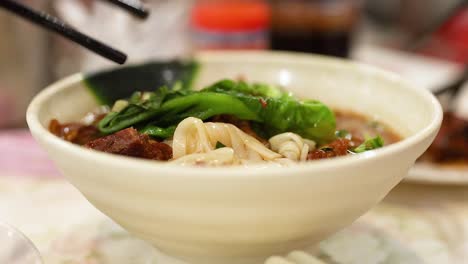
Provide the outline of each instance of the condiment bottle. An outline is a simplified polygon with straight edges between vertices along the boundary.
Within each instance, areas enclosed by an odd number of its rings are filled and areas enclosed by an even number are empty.
[[[270,7],[266,1],[256,0],[229,0],[225,1],[207,0],[196,1],[192,10],[191,23],[193,41],[195,48],[204,50],[209,49],[267,49],[269,45]]]
[[[353,29],[357,21],[359,8],[358,7],[359,1],[355,0],[272,0],[272,22],[271,43],[272,49],[316,53],[341,57],[347,57],[351,46]]]

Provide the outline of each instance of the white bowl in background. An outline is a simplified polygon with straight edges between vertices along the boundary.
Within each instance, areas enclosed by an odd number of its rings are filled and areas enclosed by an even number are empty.
[[[211,52],[197,55],[201,68],[195,83],[197,87],[225,78],[232,78],[242,75],[252,80],[283,85],[300,97],[318,99],[335,108],[352,110],[384,122],[404,137],[401,142],[358,155],[315,161],[288,168],[268,167],[228,167],[218,168],[184,167],[96,152],[69,143],[48,132],[47,127],[50,120],[57,117],[62,122],[76,120],[97,106],[94,98],[83,85],[81,74],[74,75],[51,85],[35,97],[28,109],[27,120],[33,136],[46,150],[67,178],[96,207],[137,237],[144,239],[168,254],[196,263],[258,263],[270,256],[309,246],[348,225],[375,205],[404,177],[417,158],[427,149],[438,131],[442,118],[442,109],[430,92],[412,86],[395,75],[372,67],[343,60],[303,54],[260,52]]]

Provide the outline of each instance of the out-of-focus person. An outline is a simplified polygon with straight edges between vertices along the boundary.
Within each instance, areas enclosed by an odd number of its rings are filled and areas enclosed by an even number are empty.
[[[189,34],[189,13],[192,4],[192,0],[146,1],[145,5],[150,8],[151,14],[146,20],[141,20],[118,8],[103,1],[81,0],[83,1],[69,0],[55,1],[55,8],[59,17],[84,32],[128,54],[127,64],[136,63],[153,59],[164,60],[185,57],[189,57],[192,53],[192,46]],[[115,67],[113,63],[80,48],[71,43],[62,40],[58,40],[56,76],[63,76],[75,71],[92,71],[108,67]],[[69,56],[71,52],[75,56]]]

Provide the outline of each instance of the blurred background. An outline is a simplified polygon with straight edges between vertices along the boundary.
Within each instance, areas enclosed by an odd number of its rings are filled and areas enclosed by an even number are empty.
[[[347,58],[374,65],[399,74],[422,89],[428,89],[438,96],[446,112],[442,129],[428,152],[437,154],[442,166],[423,167],[421,180],[399,184],[385,200],[341,236],[325,245],[326,256],[346,256],[356,261],[337,261],[332,263],[465,263],[468,258],[468,105],[468,0],[144,0],[151,11],[149,19],[141,20],[103,0],[15,0],[58,17],[79,30],[128,54],[128,64],[149,60],[166,60],[189,57],[199,50],[245,49],[294,51]],[[105,263],[136,263],[135,256],[143,253],[146,247],[124,233],[116,235],[98,221],[99,225],[82,229],[83,223],[93,222],[94,209],[87,204],[83,197],[64,181],[61,174],[34,140],[26,127],[25,115],[26,109],[33,96],[49,84],[72,73],[94,71],[117,65],[60,37],[8,13],[0,9],[0,223],[7,220],[31,237],[43,255],[57,261],[47,263],[97,263],[87,257],[98,256],[96,248],[107,249],[116,260]],[[410,250],[426,261],[397,261],[397,256],[410,256]],[[454,152],[461,157],[457,167],[444,163]],[[77,257],[75,262],[69,259],[74,253]],[[382,261],[386,253],[388,262]],[[125,256],[130,256],[132,260],[126,261]]]
[[[308,52],[350,58],[379,66],[398,73],[421,86],[434,91],[439,90],[460,79],[468,60],[468,8],[464,0],[289,0],[222,0],[151,0],[145,1],[152,11],[151,16],[144,22],[103,1],[81,0],[22,0],[23,3],[55,15],[82,31],[128,54],[130,63],[151,59],[169,59],[189,56],[198,50],[221,49],[266,49]],[[33,96],[51,82],[77,71],[92,71],[115,65],[72,43],[0,10],[0,128],[25,127],[25,109]],[[449,100],[448,105],[456,104],[456,100]]]
[[[43,10],[58,16],[80,30],[127,53],[130,63],[150,59],[167,59],[189,56],[198,50],[215,49],[263,49],[284,50],[316,53],[341,57],[349,57],[395,71],[429,89],[437,90],[459,78],[468,59],[468,12],[463,0],[299,0],[202,1],[190,0],[146,0],[153,13],[147,21],[141,21],[103,1],[81,0],[24,0],[23,2],[39,10]],[[24,114],[28,103],[34,94],[51,82],[77,71],[90,71],[113,65],[109,62],[65,40],[0,10],[0,110],[0,127],[4,128],[25,126]]]

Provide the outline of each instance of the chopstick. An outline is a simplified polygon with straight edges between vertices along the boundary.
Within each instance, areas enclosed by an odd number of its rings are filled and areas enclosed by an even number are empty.
[[[465,85],[464,84],[468,82],[468,64],[465,64],[462,72],[459,77],[454,80],[454,81],[442,88],[434,92],[435,95],[439,95],[444,94],[450,91],[452,99],[453,98],[455,98],[461,90],[461,87]]]
[[[99,41],[76,30],[70,26],[56,18],[43,12],[39,12],[12,0],[0,0],[0,6],[9,11],[31,22],[49,30],[55,32],[68,39],[102,56],[119,64],[124,64],[127,58],[127,55]]]
[[[122,8],[126,10],[137,17],[142,19],[146,19],[149,15],[149,9],[145,7],[143,3],[142,3],[138,0],[105,0],[108,2]]]

